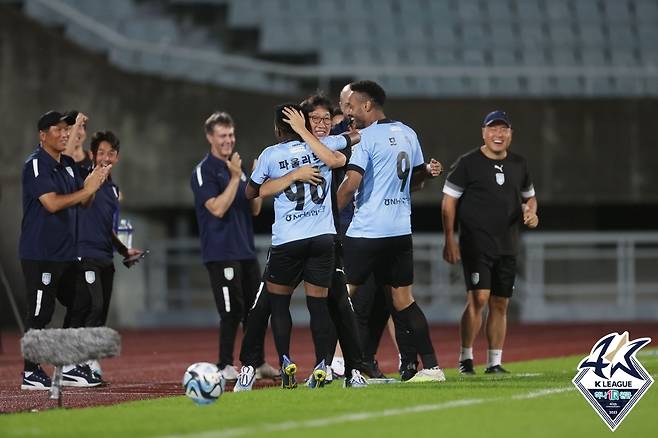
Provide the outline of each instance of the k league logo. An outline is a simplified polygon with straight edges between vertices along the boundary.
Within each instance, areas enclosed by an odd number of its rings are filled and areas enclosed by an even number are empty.
[[[651,341],[650,337],[629,341],[628,331],[622,334],[611,333],[603,337],[594,345],[589,356],[582,360],[578,367],[579,371],[572,382],[613,432],[630,411],[653,383],[652,378],[635,356],[640,349]]]

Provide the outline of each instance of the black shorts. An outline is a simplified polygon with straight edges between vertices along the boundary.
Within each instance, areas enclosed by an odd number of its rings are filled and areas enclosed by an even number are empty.
[[[396,288],[413,284],[413,244],[411,235],[380,238],[359,238],[345,237],[344,244],[344,252],[345,266],[348,284],[357,285],[363,285],[370,275],[374,274],[376,283]]]
[[[271,247],[266,275],[266,280],[271,283],[293,287],[297,286],[302,280],[314,285],[328,288],[331,284],[334,268],[334,234],[325,234],[309,238],[295,241]]]
[[[516,274],[516,257],[512,255],[503,255],[494,257],[483,254],[471,254],[467,252],[462,252],[462,263],[467,290],[490,290],[492,295],[506,298],[510,298],[513,293]]]

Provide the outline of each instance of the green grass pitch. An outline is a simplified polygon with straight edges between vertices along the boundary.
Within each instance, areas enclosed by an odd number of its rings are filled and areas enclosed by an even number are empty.
[[[390,437],[549,437],[553,438],[607,436],[614,435],[570,382],[582,356],[512,363],[505,365],[513,374],[501,377],[482,374],[481,366],[477,376],[465,378],[458,375],[455,369],[446,370],[447,381],[439,384],[401,384],[373,385],[364,389],[343,389],[338,382],[319,390],[310,390],[301,386],[293,391],[274,388],[258,390],[247,393],[226,393],[216,403],[206,406],[196,406],[184,396],[128,403],[107,407],[55,410],[33,413],[0,415],[0,436],[5,438],[22,437],[168,437],[206,438],[221,437]],[[647,392],[614,433],[615,437],[655,437],[658,430],[658,393],[655,384]],[[654,379],[658,372],[658,350],[644,350],[637,356]]]

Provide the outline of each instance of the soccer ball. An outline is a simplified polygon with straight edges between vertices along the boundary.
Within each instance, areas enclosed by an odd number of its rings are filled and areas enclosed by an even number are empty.
[[[225,386],[225,380],[218,368],[215,364],[204,362],[191,364],[187,369],[183,377],[183,386],[186,396],[198,404],[209,404],[217,400],[223,394]]]

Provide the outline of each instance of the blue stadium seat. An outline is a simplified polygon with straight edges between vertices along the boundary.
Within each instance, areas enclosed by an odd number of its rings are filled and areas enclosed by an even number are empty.
[[[571,21],[574,19],[573,15],[570,10],[569,4],[569,0],[549,0],[544,3],[548,20],[554,23],[559,23],[563,24]],[[588,0],[580,0],[583,1],[590,1]]]
[[[261,22],[262,10],[262,3],[266,2],[262,0],[232,0],[228,8],[228,16],[227,20],[230,25],[236,27],[255,27]]]
[[[590,0],[581,0],[579,1],[574,1],[573,4],[575,12],[575,17],[577,21],[581,26],[585,24],[599,24],[603,22],[605,17],[599,2]]]
[[[590,24],[586,25],[581,25],[579,29],[581,45],[588,48],[591,47],[603,47],[607,44],[606,41],[606,36],[602,25],[598,24]]]
[[[648,23],[654,26],[658,23],[658,2],[655,0],[635,0],[635,5],[636,19],[638,23]]]
[[[605,16],[608,23],[629,23],[632,18],[631,12],[628,0],[609,0],[603,2]]]
[[[515,0],[517,12],[518,21],[521,25],[534,23],[541,22],[545,20],[544,14],[541,8],[538,0]]]

